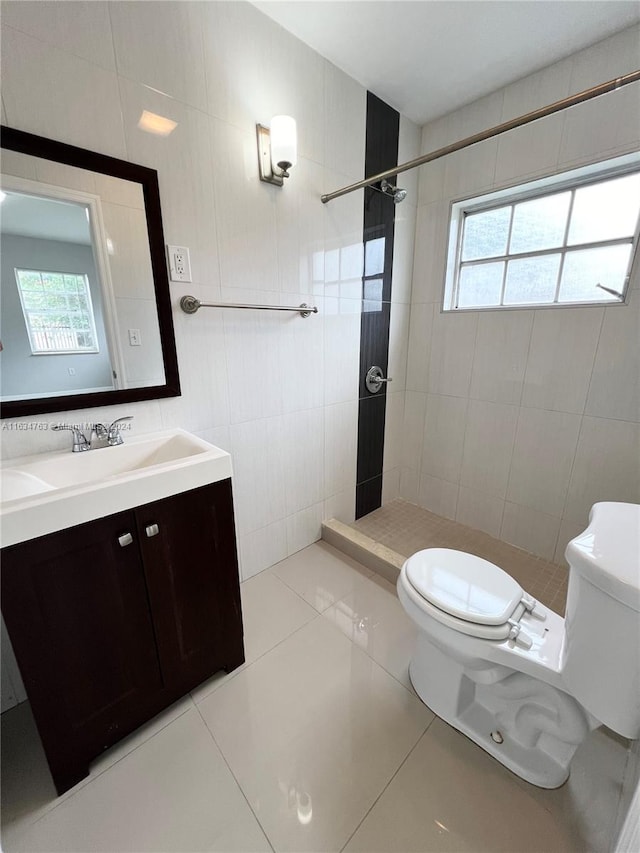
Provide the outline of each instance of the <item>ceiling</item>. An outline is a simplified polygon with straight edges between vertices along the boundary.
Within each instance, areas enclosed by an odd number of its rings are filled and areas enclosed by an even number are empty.
[[[640,4],[634,0],[255,0],[255,6],[420,126],[640,21]]]
[[[81,204],[27,195],[6,190],[6,196],[2,203],[1,218],[3,234],[91,245],[91,238],[87,208]]]

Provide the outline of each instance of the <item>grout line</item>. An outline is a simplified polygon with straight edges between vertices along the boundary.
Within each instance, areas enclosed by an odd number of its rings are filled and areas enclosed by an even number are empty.
[[[117,62],[113,37],[113,31],[110,12],[108,7],[109,23],[114,62],[113,67],[109,67],[72,50],[66,46],[61,48],[60,44],[43,38],[19,27],[14,24],[4,24],[3,29],[17,32],[26,37],[44,45],[49,49],[60,54],[70,55],[75,59],[85,62],[94,68],[98,69],[105,73],[118,74],[117,67]]]
[[[367,811],[355,828],[341,849],[340,853],[345,850],[349,843],[375,807],[393,781],[417,747],[428,733],[430,728],[438,717],[432,711],[433,719],[429,722],[427,726],[390,778],[384,786]]]
[[[518,402],[519,408],[523,407],[523,401],[526,379],[531,352],[535,322],[539,312],[534,310],[531,314],[532,319],[529,330],[527,346],[527,351],[524,363],[520,392]]]
[[[25,826],[33,826],[65,804],[73,799],[82,791],[95,781],[148,743],[167,728],[191,711],[198,709],[190,694],[186,694],[175,702],[182,702],[188,697],[191,705],[156,731],[148,736],[143,741],[92,777],[91,773],[77,784],[77,790],[72,793],[68,791],[56,798],[60,801],[49,807],[44,807],[44,812],[30,822],[27,813],[18,817],[25,820]],[[129,734],[132,738],[140,731],[140,727]],[[118,741],[110,749],[117,749],[123,742]],[[99,759],[107,753],[103,752],[93,760]],[[161,710],[160,714],[165,713]]]
[[[228,683],[249,670],[259,661],[303,629],[309,625],[322,615],[314,610],[314,616],[299,626],[251,661],[247,661],[230,673],[226,673],[215,681],[220,683],[214,687],[197,701],[192,695],[193,691],[188,694],[196,708],[220,690],[224,688]],[[226,671],[220,670],[211,677]],[[307,606],[312,607],[306,601]]]
[[[196,709],[205,727],[224,762],[237,787],[263,833],[273,853],[275,853],[275,848],[265,830],[241,785],[230,765],[220,745],[217,741],[213,732],[204,718],[197,704]]]
[[[560,541],[560,534],[562,526],[566,519],[566,513],[576,461],[579,446],[583,430],[586,409],[599,347],[606,314],[606,308],[603,308],[596,345],[594,349],[590,372],[589,381],[587,388],[583,408],[580,414],[580,422],[578,433],[571,464],[562,508],[560,516],[560,524],[554,550],[554,560],[555,562],[557,549]]]
[[[600,348],[600,343],[602,335],[602,331],[606,320],[607,308],[603,306],[601,320],[600,322],[596,344],[594,348],[589,377],[589,382],[587,388],[582,412],[583,416],[586,414],[589,396],[593,380],[593,375],[597,358],[598,352]]]

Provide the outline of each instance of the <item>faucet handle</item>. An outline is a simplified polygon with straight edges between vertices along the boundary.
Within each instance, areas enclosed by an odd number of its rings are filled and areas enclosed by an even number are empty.
[[[123,422],[133,420],[133,416],[123,416],[113,421],[108,428],[107,435],[108,445],[113,446],[123,444],[123,439],[118,425]]]
[[[70,430],[73,434],[73,439],[72,452],[80,452],[88,450],[91,448],[90,442],[78,426],[62,424],[54,424],[52,428],[55,431]]]

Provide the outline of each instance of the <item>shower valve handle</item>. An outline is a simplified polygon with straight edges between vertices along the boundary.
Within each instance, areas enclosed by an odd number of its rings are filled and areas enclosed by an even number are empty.
[[[384,378],[381,367],[373,365],[367,372],[365,380],[365,384],[368,391],[373,394],[377,393],[381,388],[384,383],[391,382],[392,378]]]

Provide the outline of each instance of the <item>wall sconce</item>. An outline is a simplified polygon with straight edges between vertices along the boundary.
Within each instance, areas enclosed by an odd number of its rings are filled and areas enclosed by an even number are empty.
[[[297,138],[296,123],[294,119],[288,116],[281,115],[272,117],[270,128],[257,124],[257,135],[259,159],[259,174],[261,180],[278,186],[283,186],[285,178],[289,177],[289,169],[297,163]]]

